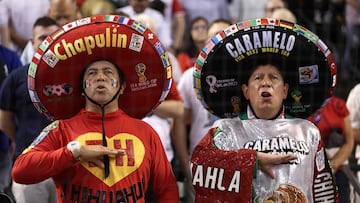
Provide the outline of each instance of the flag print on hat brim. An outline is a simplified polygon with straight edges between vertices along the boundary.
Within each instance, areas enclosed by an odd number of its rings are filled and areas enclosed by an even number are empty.
[[[85,66],[94,61],[103,59],[116,63],[124,73],[126,88],[119,101],[119,106],[129,115],[136,118],[142,118],[164,100],[169,91],[172,80],[172,69],[165,49],[155,34],[138,22],[123,16],[111,15],[101,15],[81,19],[65,25],[42,42],[33,58],[29,68],[28,77],[28,88],[31,99],[38,111],[50,120],[63,119],[73,117],[85,104],[85,99],[81,94],[79,83],[81,73]]]
[[[246,111],[247,102],[242,93],[241,85],[247,82],[249,76],[254,67],[264,62],[270,63],[278,66],[289,86],[288,96],[284,102],[286,113],[294,117],[305,118],[319,108],[322,104],[324,100],[332,95],[335,89],[336,83],[336,65],[331,52],[324,42],[316,35],[307,29],[300,25],[277,19],[263,18],[261,19],[254,19],[234,24],[213,37],[205,46],[196,60],[194,72],[194,88],[197,96],[208,111],[219,117],[234,117]]]

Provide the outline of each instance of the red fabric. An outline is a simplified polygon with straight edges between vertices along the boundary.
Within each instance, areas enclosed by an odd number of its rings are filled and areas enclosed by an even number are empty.
[[[182,72],[184,72],[189,68],[193,66],[194,66],[195,62],[196,59],[191,57],[186,53],[184,52],[182,52],[177,55],[177,59],[181,68]]]
[[[191,167],[193,178],[193,184],[196,194],[196,202],[199,203],[219,202],[236,203],[240,202],[243,203],[251,202],[252,186],[252,181],[254,173],[254,168],[256,160],[256,153],[254,150],[242,149],[235,151],[227,151],[214,148],[212,142],[212,135],[216,129],[212,128],[207,134],[199,143],[192,154],[191,163]],[[210,181],[209,187],[206,185],[207,173],[212,173],[213,175],[217,169],[216,181]],[[237,192],[235,187],[230,187],[232,181],[236,179],[236,174],[240,175],[240,185]],[[203,179],[199,178],[203,173]],[[223,170],[223,175],[221,175],[221,170]]]
[[[308,118],[308,120],[312,122],[319,128],[321,136],[321,140],[324,145],[327,142],[329,135],[332,129],[340,129],[342,132],[344,129],[344,118],[348,116],[349,115],[349,111],[346,106],[346,102],[343,99],[332,96],[329,100],[325,106],[315,113]]]
[[[191,159],[192,182],[195,190],[197,203],[222,202],[232,203],[243,202],[245,203],[252,202],[252,185],[255,161],[256,161],[256,153],[254,150],[242,149],[235,151],[227,151],[214,148],[212,141],[212,136],[215,132],[217,128],[212,128],[200,142],[194,150]],[[318,151],[314,161],[313,184],[313,202],[332,202],[339,203],[338,192],[324,149],[321,145],[318,145]],[[223,190],[219,190],[217,185],[228,186],[236,171],[240,171],[241,176],[240,183],[239,192],[227,191],[227,187]],[[207,177],[207,173],[214,174],[215,169],[224,169],[224,174],[223,176],[218,172],[214,189],[209,186],[205,186]],[[320,167],[324,165],[324,168]]]
[[[313,202],[318,203],[326,202],[330,202],[339,203],[339,193],[338,189],[336,185],[336,181],[329,163],[329,161],[326,155],[324,147],[320,143],[318,146],[317,156],[316,156],[314,161],[315,163],[314,167],[313,188],[313,194],[314,198]],[[321,162],[324,161],[324,168],[322,170],[318,170],[317,165],[318,162]],[[324,157],[324,160],[323,159],[318,157]]]
[[[85,1],[86,0],[76,0],[76,5],[79,7],[83,6],[82,5]]]
[[[173,15],[179,15],[179,14],[183,15],[185,12],[183,7],[179,1],[180,0],[173,0],[172,9]]]
[[[157,38],[149,29],[143,30],[144,34],[144,40],[140,43],[142,48],[134,52],[130,40],[134,33],[139,34],[139,30],[131,26],[135,20],[124,17],[116,16],[110,21],[105,20],[106,15],[99,15],[89,18],[89,23],[76,26],[70,23],[68,27],[63,27],[46,39],[49,44],[45,50],[38,49],[36,53],[40,56],[46,55],[46,53],[55,53],[57,59],[55,63],[50,64],[48,60],[53,60],[52,57],[43,57],[35,58],[32,62],[36,64],[36,67],[28,77],[28,87],[32,99],[40,113],[50,120],[65,119],[75,116],[86,103],[79,85],[79,79],[84,68],[89,62],[101,59],[106,59],[118,65],[121,69],[126,79],[127,86],[119,101],[119,106],[130,116],[141,119],[151,111],[153,107],[159,104],[159,99],[164,90],[168,90],[168,85],[171,78],[169,61],[162,59],[159,54],[163,52],[164,48],[160,43]],[[83,42],[83,38],[91,38],[97,36],[103,36],[107,40],[108,45],[105,46],[94,43],[92,48],[88,50]],[[110,37],[110,31],[121,33],[116,37]],[[78,42],[84,45],[77,45]]]
[[[90,202],[90,198],[96,199],[100,202],[145,202],[145,195],[148,184],[152,185],[157,202],[179,202],[179,195],[175,179],[170,165],[163,150],[162,144],[155,131],[145,122],[130,117],[122,111],[111,113],[105,115],[105,131],[109,148],[126,149],[126,156],[110,157],[110,176],[104,180],[104,170],[88,162],[76,161],[65,145],[74,139],[84,145],[101,144],[102,134],[101,115],[83,110],[79,114],[69,120],[60,120],[56,126],[53,122],[51,129],[46,129],[42,132],[37,140],[38,144],[31,146],[29,150],[18,157],[16,161],[12,172],[13,178],[16,182],[26,184],[35,183],[50,177],[54,179],[58,192],[59,202],[67,203],[72,202]]]
[[[169,92],[166,98],[164,99],[167,100],[171,100],[182,101],[182,99],[179,92],[178,91],[176,84],[174,80],[172,80],[172,84],[171,84]]]

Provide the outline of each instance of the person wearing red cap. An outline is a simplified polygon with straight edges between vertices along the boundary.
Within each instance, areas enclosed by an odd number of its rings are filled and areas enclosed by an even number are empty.
[[[88,22],[80,25],[79,21],[75,22],[70,30],[62,30],[47,38],[40,47],[46,44],[46,48],[38,49],[38,55],[43,54],[39,61],[29,66],[36,69],[29,70],[29,87],[30,96],[36,107],[41,107],[43,114],[54,121],[43,130],[33,142],[16,160],[12,171],[13,179],[17,182],[25,184],[38,182],[50,177],[55,181],[58,194],[58,202],[88,202],[92,201],[105,202],[145,202],[146,191],[151,186],[157,202],[179,202],[179,194],[175,178],[157,133],[146,123],[139,119],[152,109],[167,96],[171,82],[171,73],[165,72],[172,64],[163,64],[162,59],[166,59],[166,53],[155,49],[159,41],[155,35],[142,35],[134,26],[142,26],[138,22],[124,17],[111,15],[91,17],[83,20]],[[104,47],[98,39],[109,35],[110,28],[114,37],[104,39],[112,41],[116,40],[122,43],[110,43]],[[72,73],[62,77],[55,72],[62,71],[67,68]],[[79,48],[85,40],[88,50]],[[65,51],[66,49],[76,51],[74,55]],[[90,46],[90,38],[95,39],[93,46]],[[51,63],[46,55],[52,53]],[[143,32],[151,33],[145,26]],[[58,75],[59,76],[50,78],[46,75]],[[146,95],[146,99],[138,99]]]

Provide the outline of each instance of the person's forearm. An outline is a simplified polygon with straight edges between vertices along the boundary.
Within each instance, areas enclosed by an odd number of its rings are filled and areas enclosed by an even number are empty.
[[[40,182],[48,178],[55,176],[72,167],[77,161],[73,156],[71,152],[65,147],[56,150],[51,152],[47,151],[40,151],[37,149],[30,149],[30,151],[20,155],[16,160],[13,167],[12,172],[12,176],[14,181],[18,183],[25,184],[32,184]]]
[[[171,137],[174,148],[176,152],[176,154],[181,163],[183,170],[188,177],[190,172],[189,167],[189,161],[190,159],[188,153],[187,145],[187,141],[186,126],[183,118],[176,118],[178,119],[174,119],[174,123],[173,130],[171,134]]]
[[[330,162],[332,164],[330,164],[334,171],[335,171],[347,160],[348,160],[351,154],[354,147],[354,130],[352,129],[350,120],[349,116],[348,116],[344,118],[344,127],[343,134],[345,142],[344,143],[336,153]]]
[[[344,127],[343,134],[345,142],[336,153],[330,162],[331,163],[331,167],[336,171],[346,160],[348,160],[351,154],[354,147],[354,132],[351,126],[351,124],[349,116],[348,116],[344,118]]]
[[[11,141],[15,142],[15,136],[16,128],[13,117],[13,112],[2,110],[0,110],[0,130],[4,132],[11,140]]]
[[[353,133],[355,144],[360,144],[360,129],[353,129]]]
[[[24,49],[29,39],[25,39],[21,37],[21,36],[16,33],[14,29],[10,27],[10,37],[11,39],[19,48]]]
[[[335,169],[335,171],[347,160],[348,160],[352,152],[354,144],[354,142],[349,141],[345,143],[344,143],[336,153],[330,162],[332,164],[330,164],[334,171]]]
[[[152,112],[156,115],[163,118],[179,118],[183,116],[184,112],[183,106],[181,101],[169,100],[164,100],[158,107],[157,105],[156,109]]]
[[[184,36],[185,30],[185,17],[182,15],[177,15],[179,16],[175,16],[173,20],[174,26],[175,24],[173,31],[172,30],[173,36],[173,42],[172,47],[177,50],[178,50],[181,48]]]
[[[0,44],[1,44],[6,47],[10,48],[11,45],[10,34],[8,27],[4,26],[0,26],[0,35],[1,39],[0,40]]]

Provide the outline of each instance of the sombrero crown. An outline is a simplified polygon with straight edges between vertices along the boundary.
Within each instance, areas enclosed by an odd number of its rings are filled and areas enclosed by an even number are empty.
[[[102,59],[107,60],[117,64],[123,73],[127,86],[119,102],[120,107],[131,116],[141,118],[158,105],[167,95],[171,84],[172,70],[167,52],[155,34],[138,22],[123,16],[109,15],[101,15],[80,19],[65,25],[55,33],[45,39],[39,47],[30,64],[28,75],[28,87],[31,99],[38,111],[50,120],[69,118],[77,113],[84,105],[85,100],[79,87],[80,76],[83,69],[91,62]]]
[[[210,112],[220,117],[233,117],[238,115],[246,109],[245,107],[247,103],[241,91],[241,85],[247,82],[249,76],[254,67],[261,64],[268,63],[276,65],[280,70],[284,76],[285,81],[289,84],[289,93],[287,98],[284,102],[285,108],[287,113],[295,117],[305,118],[319,108],[325,99],[332,95],[336,84],[336,65],[331,52],[324,42],[312,32],[300,25],[277,19],[264,18],[262,19],[254,19],[234,24],[214,36],[207,43],[200,53],[196,61],[194,73],[194,86],[196,94],[203,104]]]

